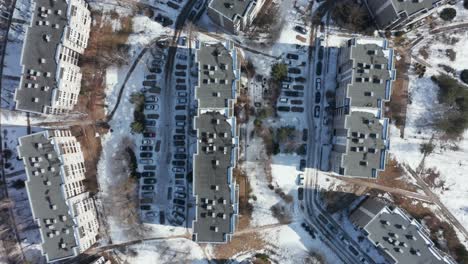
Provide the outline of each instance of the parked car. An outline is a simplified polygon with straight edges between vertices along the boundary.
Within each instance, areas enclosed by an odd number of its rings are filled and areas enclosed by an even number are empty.
[[[146,117],[146,119],[151,119],[155,120],[159,119],[159,114],[147,114]]]
[[[286,55],[287,59],[297,60],[299,59],[299,55],[290,53],[289,53]]]
[[[303,91],[304,89],[304,85],[293,85],[293,89],[297,91]]]
[[[147,170],[152,170],[152,171],[156,170],[156,166],[154,165],[146,165],[142,167],[144,168],[142,169]]]
[[[298,33],[305,34],[303,35],[307,34],[307,31],[304,27],[297,25],[294,27],[294,30],[298,32]]]
[[[152,157],[152,153],[150,152],[141,152],[140,155],[141,158],[151,158]]]
[[[318,104],[319,104],[321,99],[321,95],[320,92],[316,92],[315,95],[315,103]]]
[[[186,159],[187,157],[187,155],[185,154],[174,154],[174,159]]]
[[[142,177],[155,177],[155,172],[149,171],[145,171],[140,174]]]
[[[176,85],[176,90],[186,90],[187,88],[187,86],[185,85]]]
[[[152,73],[154,73],[158,74],[162,72],[162,69],[158,67],[151,67],[150,69],[149,67],[149,71]]]
[[[178,213],[185,214],[185,207],[183,206],[177,205],[173,205],[173,211],[180,212]]]
[[[184,122],[186,121],[178,121],[177,123],[176,121],[176,126],[180,127],[184,127],[186,123]]]
[[[176,115],[175,118],[176,121],[185,121],[187,118],[187,116],[185,115]]]
[[[180,199],[173,199],[173,203],[179,205],[184,206],[185,205],[185,201]]]
[[[282,89],[286,90],[289,89],[290,85],[288,84],[282,84]]]
[[[319,107],[318,105],[314,107],[314,117],[317,118],[320,116],[320,105]]]
[[[186,194],[181,192],[175,192],[174,195],[175,198],[184,199],[186,198]]]
[[[291,106],[291,112],[300,112],[300,113],[304,112],[304,108],[302,107],[293,106],[292,108]]]
[[[143,135],[143,137],[148,138],[153,138],[157,135],[156,134],[155,132],[144,132]]]
[[[187,99],[185,98],[178,98],[177,100],[177,104],[186,104],[187,103]]]
[[[151,205],[141,205],[140,208],[142,210],[151,210]]]
[[[145,78],[145,79],[150,80],[155,80],[156,79],[156,75],[154,74],[149,74],[151,75],[147,75]]]
[[[301,173],[299,175],[298,173],[297,180],[297,184],[299,185],[303,185],[304,183],[304,175],[305,174]]]
[[[158,152],[160,151],[161,141],[162,140],[158,140],[156,143],[155,147],[155,151]]]
[[[157,97],[153,95],[145,97],[145,102],[156,102],[158,101],[158,97]]]
[[[290,111],[290,107],[288,106],[279,106],[277,109],[278,111],[283,112],[288,112]]]
[[[145,198],[154,198],[154,192],[142,192],[142,197]]]
[[[185,187],[181,186],[175,186],[174,189],[175,192],[185,192]]]
[[[320,78],[316,78],[316,90],[319,91],[321,90],[321,79]]]
[[[155,17],[155,21],[160,22],[163,27],[165,27],[169,26],[173,24],[173,21],[169,18],[160,14],[159,14]]]
[[[287,103],[288,102],[288,98],[283,97],[278,100],[282,103]]]
[[[145,126],[150,127],[156,126],[156,121],[152,120],[145,120]]]
[[[177,149],[176,147],[176,153],[185,153],[186,152],[186,148],[182,147],[178,147]]]
[[[188,56],[187,58],[187,55],[181,54],[177,54],[176,57],[177,58],[181,60],[187,60]]]
[[[187,163],[183,160],[173,160],[172,163],[173,166],[185,166],[186,164]]]
[[[187,38],[185,37],[179,37],[178,40],[178,44],[181,46],[185,46],[186,44],[186,42]],[[182,2],[181,0],[178,1]]]
[[[300,74],[301,72],[302,71],[298,68],[294,67],[290,67],[288,70],[288,73],[293,74]]]
[[[304,171],[306,166],[306,161],[305,159],[301,159],[300,162],[299,170],[302,171]]]
[[[176,83],[184,83],[187,81],[185,79],[177,78],[176,81]]]
[[[185,105],[176,105],[175,108],[176,111],[186,110],[187,106]]]
[[[304,102],[302,100],[298,99],[294,99],[290,101],[292,105],[300,105]]]
[[[181,213],[174,211],[173,210],[172,214],[175,224],[180,225],[182,225],[185,220],[185,218]]]
[[[308,129],[303,129],[302,138],[303,141],[307,141],[308,137]]]
[[[174,140],[173,145],[177,147],[181,146],[185,146],[185,141],[179,140],[181,141],[175,141]]]
[[[140,146],[140,150],[143,151],[152,151],[153,149],[153,147],[148,145],[143,145],[145,146]]]
[[[153,164],[153,160],[151,159],[140,159],[139,162],[141,164]]]
[[[175,140],[185,140],[185,135],[174,135],[173,138]]]
[[[303,83],[307,81],[306,80],[304,77],[300,76],[298,77],[296,77],[294,78],[295,82]]]
[[[181,167],[174,167],[173,166],[172,171],[177,173],[181,173],[185,172],[185,168]]]
[[[156,184],[157,180],[153,178],[146,178],[148,179],[144,179],[143,182],[145,184]]]
[[[175,173],[174,176],[176,179],[185,179],[185,174],[181,173]]]
[[[185,180],[181,179],[177,179],[173,182],[175,182],[175,185],[183,185],[184,187],[185,183]]]
[[[176,134],[185,134],[185,129],[180,128],[176,128],[175,131]]]
[[[186,77],[186,72],[184,71],[176,71],[175,74],[175,76],[184,77]]]
[[[149,139],[145,139],[143,140],[142,141],[142,145],[152,145],[153,143],[153,141]]]
[[[145,110],[157,110],[159,109],[159,105],[155,104],[145,104]]]
[[[144,191],[150,190],[154,190],[154,186],[152,185],[143,185],[142,188],[142,190],[146,190]]]
[[[186,70],[187,69],[187,65],[183,64],[176,64],[175,68],[177,69],[175,70]]]
[[[187,97],[187,92],[178,92],[177,95],[179,97]]]
[[[152,218],[156,217],[156,212],[146,212],[145,215],[147,218]]]
[[[181,7],[179,5],[171,1],[169,1],[165,4],[173,9],[177,10]]]

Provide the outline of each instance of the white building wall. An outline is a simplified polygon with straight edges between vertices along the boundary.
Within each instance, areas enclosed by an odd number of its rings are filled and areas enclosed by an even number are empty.
[[[77,51],[82,54],[84,51],[87,45],[90,31],[91,21],[90,11],[88,9],[88,4],[83,0],[68,0],[68,8],[67,15],[69,20],[68,25],[65,29],[63,43],[66,46]]]
[[[74,220],[77,225],[75,229],[75,236],[76,236],[80,252],[83,252],[93,245],[96,241],[97,236],[99,231],[99,224],[97,218],[96,210],[93,198],[89,198],[89,192],[84,192],[67,200]]]

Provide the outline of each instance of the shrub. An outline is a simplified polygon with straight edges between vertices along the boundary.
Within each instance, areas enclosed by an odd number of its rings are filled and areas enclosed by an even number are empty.
[[[420,152],[423,154],[428,155],[432,153],[435,147],[431,142],[427,142],[429,143],[424,143],[420,145]]]
[[[296,153],[299,155],[306,155],[307,150],[306,148],[306,144],[303,144],[296,149]]]
[[[136,121],[135,121],[131,123],[131,128],[132,132],[137,133],[142,133],[144,131],[144,127],[145,128],[143,123]]]
[[[468,84],[468,69],[464,69],[464,71],[463,69],[460,75],[461,80],[465,83]]]
[[[273,65],[271,71],[271,78],[278,82],[283,81],[287,76],[287,72],[288,70],[286,64],[282,63],[277,63]]]
[[[443,19],[445,21],[450,21],[454,19],[456,15],[457,14],[455,9],[453,8],[445,8],[441,11],[440,15],[441,19]]]
[[[16,180],[12,183],[12,187],[16,189],[20,189],[25,187],[25,182],[23,180],[19,179],[17,180]]]
[[[317,66],[316,69],[316,75],[319,76],[322,74],[322,63],[319,61],[316,66]]]

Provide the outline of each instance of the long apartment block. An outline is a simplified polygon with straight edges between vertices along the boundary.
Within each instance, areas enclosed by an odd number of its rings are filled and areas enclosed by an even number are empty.
[[[195,58],[198,66],[198,84],[195,89],[195,98],[198,104],[197,114],[194,119],[194,127],[197,132],[197,150],[193,157],[193,192],[196,199],[196,215],[193,225],[193,240],[202,243],[224,243],[229,242],[234,231],[238,212],[238,187],[234,180],[233,169],[235,167],[238,154],[238,143],[234,105],[239,82],[240,70],[237,60],[237,53],[231,42],[224,44],[218,43],[203,43],[197,49]]]
[[[241,31],[245,30],[253,21],[261,9],[265,1],[266,0],[211,0],[208,2],[207,13],[210,19],[227,31],[233,34],[237,34]]]
[[[428,232],[423,225],[400,208],[387,205],[381,201],[370,198],[367,198],[351,213],[350,218],[353,224],[360,228],[369,241],[376,247],[377,247],[388,262],[393,264],[420,263],[443,264],[456,264],[454,260],[436,248],[430,237]]]
[[[77,102],[81,86],[82,73],[78,64],[79,58],[86,48],[90,31],[91,18],[87,3],[83,0],[34,0],[32,4],[34,11],[30,25],[27,30],[21,57],[22,71],[20,85],[15,92],[16,110],[42,114],[63,114],[71,111]]]
[[[76,256],[90,247],[95,243],[99,227],[94,200],[86,190],[84,185],[85,175],[84,160],[80,145],[68,130],[51,130],[24,136],[19,139],[18,153],[24,164],[27,176],[26,187],[33,216],[39,227],[42,241],[42,252],[48,263]]]
[[[413,20],[421,16],[441,4],[442,0],[366,0],[365,2],[368,9],[378,28],[384,30],[394,30],[401,29]]]
[[[395,78],[395,74],[393,58],[393,50],[389,48],[386,39],[363,39],[350,39],[339,51],[338,60],[337,87],[335,97],[336,104],[334,109],[333,130],[333,144],[331,156],[331,169],[338,174],[357,177],[376,178],[379,172],[385,169],[386,155],[389,143],[388,126],[388,119],[383,117],[384,103],[390,100],[392,82]]]

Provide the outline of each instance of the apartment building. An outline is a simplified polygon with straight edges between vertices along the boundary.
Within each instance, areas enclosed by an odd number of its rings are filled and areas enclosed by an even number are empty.
[[[365,2],[368,9],[378,28],[384,30],[400,30],[413,20],[427,13],[432,9],[440,5],[443,0],[366,0]]]
[[[78,100],[78,96],[80,91],[82,74],[78,65],[79,57],[84,51],[87,46],[91,22],[91,18],[87,3],[83,0],[33,0],[34,10],[31,23],[27,30],[22,52],[21,62],[23,67],[20,85],[16,91],[14,97],[17,110],[42,114],[63,114],[71,111]]]
[[[102,255],[100,258],[99,256],[99,258],[95,260],[88,264],[111,264],[110,260],[105,259]]]
[[[197,150],[193,157],[193,191],[196,201],[196,215],[193,225],[193,240],[202,243],[224,243],[229,242],[234,231],[238,212],[238,187],[234,180],[233,173],[238,154],[238,143],[236,121],[234,114],[234,106],[239,82],[240,70],[237,60],[237,53],[231,42],[224,44],[218,43],[203,43],[197,49],[195,58],[199,68],[198,83],[195,89],[195,98],[198,104],[197,114],[194,119],[194,127],[197,132]]]
[[[230,33],[234,34],[238,34],[238,32],[243,31],[251,24],[261,9],[265,1],[266,0],[210,0],[208,3],[207,13],[211,20],[223,28]]]
[[[385,168],[386,154],[388,147],[388,119],[384,118],[383,113],[384,102],[390,100],[392,82],[395,77],[393,57],[393,50],[389,48],[386,39],[363,39],[350,39],[339,51],[338,60],[337,87],[335,97],[335,109],[333,109],[333,141],[331,157],[331,170],[342,175],[370,178],[376,178],[379,172]]]
[[[351,213],[350,218],[351,222],[361,230],[374,246],[377,247],[388,262],[393,264],[420,263],[443,264],[456,264],[454,260],[436,248],[430,237],[428,232],[424,226],[400,208],[387,205],[379,200],[367,198]]]
[[[83,181],[85,177],[84,161],[80,146],[69,130],[54,130],[36,133],[19,138],[18,154],[23,160],[27,176],[26,187],[33,216],[39,227],[42,241],[41,247],[43,255],[45,255],[47,262],[53,262],[76,256],[90,247],[96,242],[99,226],[94,201],[85,189]]]

